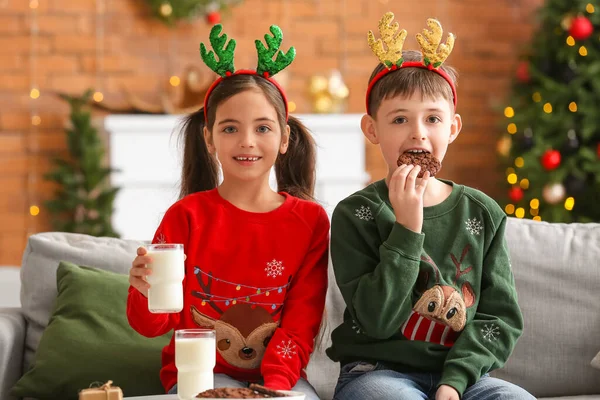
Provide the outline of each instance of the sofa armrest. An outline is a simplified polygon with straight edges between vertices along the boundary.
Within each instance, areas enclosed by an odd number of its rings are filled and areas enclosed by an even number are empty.
[[[26,330],[26,323],[20,308],[0,308],[0,399],[7,400],[12,400],[16,398],[9,396],[10,390],[22,375],[23,363],[24,345]]]

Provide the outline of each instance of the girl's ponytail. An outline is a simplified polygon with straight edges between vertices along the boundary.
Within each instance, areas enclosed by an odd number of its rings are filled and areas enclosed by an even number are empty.
[[[183,166],[182,171],[180,197],[181,198],[193,193],[204,191],[216,188],[218,184],[219,169],[216,157],[209,152],[205,142],[203,131],[205,124],[204,110],[201,107],[199,110],[189,115],[183,120],[181,133],[184,144]]]
[[[297,119],[290,115],[288,119],[288,124],[290,127],[290,135],[288,148],[286,154],[280,154],[275,163],[275,170],[279,192],[280,191],[286,192],[296,197],[307,200],[314,200],[314,194],[316,167],[316,145],[312,136],[306,127]]]

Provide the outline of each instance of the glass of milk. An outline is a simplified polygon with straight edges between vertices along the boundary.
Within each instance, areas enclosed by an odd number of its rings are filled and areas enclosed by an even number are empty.
[[[213,389],[214,381],[213,370],[216,364],[216,334],[214,329],[184,329],[175,331],[175,362],[178,373],[177,378],[177,393],[180,400],[187,400],[195,398],[198,394],[206,390]]]
[[[184,253],[183,244],[153,244],[147,246],[147,256],[151,257],[153,261],[151,264],[147,264],[147,268],[152,269],[152,273],[146,277],[147,281],[150,285],[148,292],[148,307],[150,312],[155,313],[179,313],[183,308],[183,288],[182,283],[185,274]]]

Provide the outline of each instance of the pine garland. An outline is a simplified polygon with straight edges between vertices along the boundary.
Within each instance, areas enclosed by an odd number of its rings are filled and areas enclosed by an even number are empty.
[[[59,96],[69,103],[71,108],[70,117],[70,125],[65,130],[67,137],[68,157],[54,159],[54,169],[43,177],[47,180],[57,184],[53,199],[44,203],[51,216],[51,222],[55,231],[79,233],[97,236],[119,237],[112,227],[111,219],[114,200],[119,188],[112,187],[108,181],[110,174],[113,170],[104,166],[105,153],[104,146],[97,130],[92,126],[91,113],[85,106],[90,101],[93,91],[88,89],[81,97],[73,97],[66,95]]]
[[[240,0],[147,0],[154,16],[169,26],[173,26],[181,20],[192,20],[201,17],[205,17],[212,13],[222,12],[234,3],[242,2]]]

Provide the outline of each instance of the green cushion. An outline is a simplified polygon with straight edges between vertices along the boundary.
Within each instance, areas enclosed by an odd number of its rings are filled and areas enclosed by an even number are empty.
[[[128,276],[98,269],[62,262],[57,269],[57,282],[58,294],[55,309],[41,339],[32,367],[13,387],[11,394],[17,397],[30,397],[40,399],[78,399],[78,392],[96,382],[113,381],[113,385],[122,388],[125,397],[165,393],[159,379],[161,364],[161,350],[169,341],[172,333],[156,338],[145,338],[131,328],[126,318],[126,304],[129,284]]]

